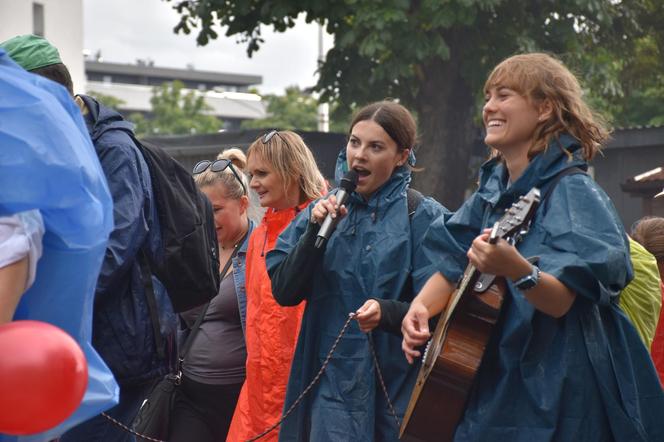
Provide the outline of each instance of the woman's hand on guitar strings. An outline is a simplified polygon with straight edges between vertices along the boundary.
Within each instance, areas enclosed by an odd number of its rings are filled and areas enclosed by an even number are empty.
[[[411,305],[407,313],[402,322],[402,333],[404,337],[402,343],[402,349],[409,364],[412,364],[416,358],[420,357],[421,353],[416,348],[421,346],[426,343],[431,336],[428,323],[429,317],[429,312],[425,305],[415,300]]]
[[[367,333],[373,330],[378,325],[381,318],[381,311],[380,304],[374,299],[369,299],[357,310],[355,318],[358,322],[359,327],[362,332]]]
[[[503,239],[498,239],[498,242],[494,244],[489,243],[489,235],[492,229],[486,229],[480,235],[473,240],[472,245],[467,254],[470,262],[474,265],[476,269],[482,273],[490,274],[507,277],[513,280],[517,279],[529,273],[531,268],[530,264],[518,251],[515,247]]]

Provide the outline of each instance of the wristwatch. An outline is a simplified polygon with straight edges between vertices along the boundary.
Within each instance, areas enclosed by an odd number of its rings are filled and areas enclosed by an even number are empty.
[[[540,269],[535,265],[531,265],[531,273],[518,279],[515,281],[513,281],[514,284],[519,290],[524,291],[531,289],[536,286],[539,281],[540,277]]]

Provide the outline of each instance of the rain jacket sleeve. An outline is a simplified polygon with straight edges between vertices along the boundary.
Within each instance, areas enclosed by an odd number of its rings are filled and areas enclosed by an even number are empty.
[[[537,253],[541,270],[554,276],[576,294],[594,302],[606,305],[615,300],[621,290],[632,279],[632,271],[628,251],[627,239],[610,201],[603,193],[590,191],[595,185],[590,177],[583,175],[575,175],[564,178],[549,196],[548,210],[540,215],[539,223],[535,223],[536,228],[544,229],[544,241]],[[613,222],[606,222],[596,218],[596,214],[614,216]]]
[[[314,270],[324,253],[324,248],[316,249],[314,245],[319,228],[318,224],[310,222],[310,208],[293,223],[293,229],[288,229],[280,236],[279,249],[269,252],[266,260],[268,272],[271,280],[273,297],[281,306],[293,306],[298,304],[306,298],[311,289],[311,281]],[[293,250],[287,256],[283,250]]]
[[[374,298],[379,304],[381,311],[381,317],[377,328],[401,336],[401,323],[410,306],[410,300],[417,295],[429,278],[439,270],[441,256],[445,259],[449,254],[440,252],[448,250],[451,244],[456,248],[456,243],[448,235],[447,242],[439,240],[445,236],[444,225],[444,221],[452,216],[451,212],[436,203],[430,198],[425,198],[411,220],[414,249],[411,277],[412,297],[407,293],[405,300],[398,300]],[[436,317],[430,321],[430,325],[435,326]],[[432,238],[439,238],[438,242],[431,241]],[[444,265],[445,269],[449,269],[449,265]]]
[[[410,220],[413,249],[411,270],[413,298],[419,292],[430,277],[439,270],[442,251],[447,255],[450,251],[449,246],[454,245],[452,252],[457,251],[456,243],[448,244],[429,240],[435,237],[439,238],[447,234],[444,230],[444,222],[454,214],[430,197],[425,197]],[[437,220],[442,220],[443,224],[438,224]]]
[[[11,216],[0,216],[0,268],[1,268],[28,257],[28,274],[26,290],[33,284],[36,274],[37,263],[42,254],[42,241],[44,233],[44,225],[42,216],[38,210],[24,211]]]
[[[434,263],[436,271],[440,272],[447,280],[453,284],[461,278],[467,262],[466,253],[475,237],[481,232],[483,222],[485,203],[476,193],[462,205],[456,213],[444,212],[433,221],[428,229],[422,242],[428,246],[422,251],[427,259]]]
[[[381,315],[377,328],[387,331],[394,334],[401,334],[400,326],[403,319],[407,313],[410,306],[410,302],[404,302],[396,300],[382,299],[372,298],[379,304]]]
[[[138,162],[143,160],[138,157],[139,153],[135,147],[129,144],[129,137],[126,143],[122,142],[101,150],[104,154],[100,157],[101,165],[107,178],[108,185],[113,199],[113,214],[115,227],[111,234],[100,273],[97,288],[95,303],[101,303],[105,297],[114,293],[115,289],[120,282],[126,281],[127,277],[139,248],[145,241],[149,228],[144,209],[145,200]]]

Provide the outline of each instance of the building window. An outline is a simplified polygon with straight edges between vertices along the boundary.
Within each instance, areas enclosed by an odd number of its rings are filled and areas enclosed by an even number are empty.
[[[104,75],[102,80],[104,84],[109,85],[112,83],[112,76],[110,75]]]
[[[43,37],[45,35],[44,22],[44,8],[43,4],[38,3],[34,2],[33,5],[33,34]]]

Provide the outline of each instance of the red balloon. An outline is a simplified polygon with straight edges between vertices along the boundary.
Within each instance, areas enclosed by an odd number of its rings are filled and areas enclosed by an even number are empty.
[[[87,362],[81,349],[73,338],[58,327],[40,321],[16,321],[0,326],[0,433],[15,435],[25,435],[45,431],[61,423],[76,410],[82,399],[87,386],[88,376]]]

